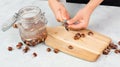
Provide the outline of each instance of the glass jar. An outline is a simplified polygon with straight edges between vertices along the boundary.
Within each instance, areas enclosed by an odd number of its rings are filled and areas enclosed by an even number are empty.
[[[21,38],[25,44],[30,46],[34,46],[44,41],[45,41],[45,40],[47,36],[46,26],[47,22],[45,17],[44,14],[45,13],[42,13],[39,7],[33,6],[27,6],[29,7],[25,7],[21,9],[20,9],[17,15],[18,15],[17,23],[17,27],[18,26]]]

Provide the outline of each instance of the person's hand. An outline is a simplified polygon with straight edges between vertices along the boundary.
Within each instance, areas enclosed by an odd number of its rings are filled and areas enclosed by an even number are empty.
[[[76,15],[72,18],[69,20],[68,19],[68,24],[69,24],[68,28],[75,30],[86,29],[88,25],[91,14],[92,13],[88,10],[84,8],[82,9],[80,9]],[[76,22],[78,23],[75,23]]]
[[[78,11],[78,13],[74,16],[76,17],[74,17],[67,22],[69,24],[68,28],[76,30],[84,29],[87,28],[89,21],[90,17],[92,13],[95,9],[103,0],[90,0],[86,6],[82,9]],[[76,22],[79,24],[74,24]]]
[[[49,4],[51,8],[55,15],[57,21],[60,22],[64,20],[68,20],[70,18],[69,15],[69,14],[63,4],[59,2],[53,2]]]

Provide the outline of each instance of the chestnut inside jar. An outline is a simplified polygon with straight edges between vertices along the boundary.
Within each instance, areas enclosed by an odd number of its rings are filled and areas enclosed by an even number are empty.
[[[40,34],[39,32],[37,33],[36,34],[36,35],[31,37],[31,39],[29,39],[22,37],[22,39],[26,45],[31,46],[35,46],[40,43],[45,41],[45,40],[47,37],[47,31],[45,30],[41,31],[40,30]]]

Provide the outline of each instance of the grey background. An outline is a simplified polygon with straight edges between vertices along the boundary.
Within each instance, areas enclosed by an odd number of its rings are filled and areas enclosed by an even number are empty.
[[[106,55],[101,55],[101,57],[95,62],[90,62],[76,58],[72,56],[65,54],[61,52],[57,54],[55,54],[52,52],[48,53],[46,50],[47,46],[43,43],[33,48],[31,48],[31,51],[25,54],[21,52],[23,51],[21,50],[17,50],[15,47],[15,45],[21,40],[20,38],[18,29],[14,29],[12,28],[5,32],[3,32],[0,30],[0,57],[0,67],[111,67],[116,66],[114,67],[119,67],[120,63],[120,54],[116,54],[112,51],[109,55],[105,56]],[[95,31],[99,32],[112,38],[115,44],[120,40],[120,7],[106,6],[98,6],[91,16],[90,22],[88,28]],[[54,15],[53,14],[48,5],[48,3],[47,1],[37,0],[16,0],[12,1],[8,0],[0,0],[0,27],[1,29],[2,24],[8,22],[7,20],[16,12],[21,8],[25,6],[33,5],[38,6],[46,13],[46,17],[48,20],[48,26],[56,26],[60,25],[55,19]],[[82,4],[64,3],[70,14],[73,17],[79,9],[84,7],[86,5]],[[14,49],[12,52],[8,52],[7,47],[10,46],[10,45],[14,47]],[[32,56],[33,51],[38,53],[38,57],[34,58]]]

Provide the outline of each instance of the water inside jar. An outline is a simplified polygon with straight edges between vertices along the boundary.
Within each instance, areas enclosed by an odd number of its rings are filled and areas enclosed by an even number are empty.
[[[30,21],[31,20],[35,19],[33,18],[32,17],[36,14],[33,13],[31,14],[25,14],[24,13],[23,18],[27,18],[27,20],[29,20],[29,22],[24,22],[21,24],[24,30],[21,32],[21,37],[25,44],[26,44],[30,46],[34,46],[42,42],[46,39],[47,35],[46,26],[45,22],[41,21],[40,19],[35,21]]]
[[[37,24],[33,23],[29,23],[28,26],[29,24],[29,28],[24,28],[24,32],[21,32],[21,37],[22,39],[25,43],[26,44],[30,46],[34,46],[37,45],[37,44],[42,42],[46,39],[47,35],[46,26],[44,22],[43,24],[43,22],[39,20]]]

